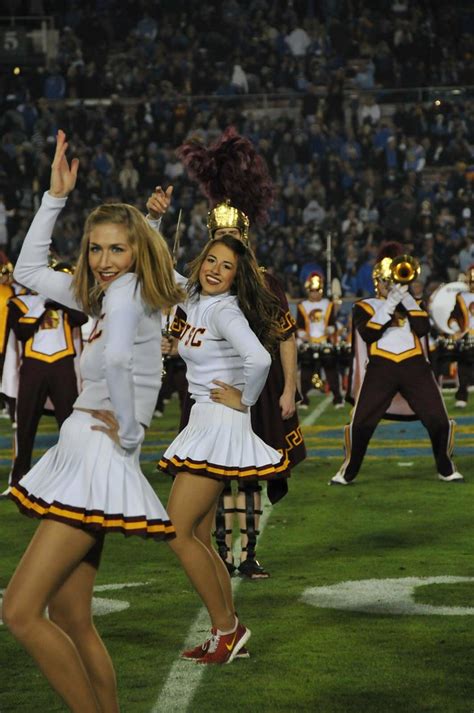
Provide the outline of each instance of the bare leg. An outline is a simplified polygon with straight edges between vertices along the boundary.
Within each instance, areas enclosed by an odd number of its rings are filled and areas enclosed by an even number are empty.
[[[181,471],[175,478],[168,503],[167,510],[176,530],[176,538],[169,541],[170,546],[179,558],[186,573],[207,609],[213,626],[223,631],[229,631],[233,629],[235,622],[233,611],[229,611],[216,569],[214,558],[212,554],[195,533],[197,527],[202,520],[213,512],[223,487],[223,482]],[[209,519],[209,530],[212,522],[212,514]]]
[[[44,520],[40,524],[17,568],[5,592],[3,603],[3,619],[5,624],[35,660],[42,672],[73,713],[102,713],[92,685],[77,648],[66,633],[45,617],[44,612],[49,601],[77,567],[95,542],[95,538],[83,530],[50,520]]]
[[[212,541],[211,532],[215,517],[215,505],[203,519],[195,529],[195,535],[203,544],[208,550],[213,558],[221,588],[223,592],[228,613],[234,614],[234,606],[231,582],[229,573],[222,559],[214,547]]]
[[[81,562],[50,601],[49,608],[50,619],[66,633],[72,640],[78,651],[96,695],[102,713],[119,713],[119,706],[117,693],[115,672],[109,655],[93,623],[91,607],[94,582],[96,577],[97,569],[88,562]]]

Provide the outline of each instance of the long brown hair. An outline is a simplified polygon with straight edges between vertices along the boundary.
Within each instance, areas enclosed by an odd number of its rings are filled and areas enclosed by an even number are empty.
[[[280,303],[267,287],[263,275],[258,266],[254,253],[239,239],[226,233],[216,239],[209,241],[199,255],[188,265],[189,275],[187,287],[190,296],[200,293],[202,289],[199,279],[199,274],[201,267],[213,245],[221,243],[230,249],[237,257],[237,270],[230,292],[237,296],[238,304],[248,321],[250,326],[265,348],[270,352],[274,352],[279,342],[283,338],[279,320],[280,314]]]
[[[133,206],[121,203],[102,204],[88,215],[84,228],[79,257],[73,279],[73,289],[75,297],[86,313],[94,315],[99,314],[104,291],[102,287],[96,284],[88,260],[90,232],[98,225],[108,223],[122,225],[126,228],[129,244],[133,252],[134,260],[132,271],[136,274],[140,285],[142,298],[147,307],[152,311],[170,307],[185,299],[185,293],[175,282],[172,259],[164,238],[149,225],[143,215]]]

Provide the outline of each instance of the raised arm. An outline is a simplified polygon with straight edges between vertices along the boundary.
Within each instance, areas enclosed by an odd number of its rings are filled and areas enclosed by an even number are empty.
[[[156,186],[154,192],[151,194],[146,203],[147,211],[146,219],[149,224],[155,231],[160,232],[161,224],[163,215],[166,213],[170,205],[173,190],[173,186],[170,186],[164,191],[161,186]],[[175,280],[180,286],[185,287],[187,281],[186,277],[174,270]],[[175,257],[173,256],[173,261]]]
[[[65,134],[59,129],[57,139],[56,150],[51,172],[51,184],[49,192],[45,193],[40,207],[25,238],[14,272],[14,278],[18,283],[62,304],[73,309],[81,309],[71,291],[72,276],[68,274],[51,270],[48,266],[48,257],[52,234],[58,215],[66,203],[67,197],[76,183],[78,166],[78,159],[73,159],[70,167],[65,156],[67,145]]]

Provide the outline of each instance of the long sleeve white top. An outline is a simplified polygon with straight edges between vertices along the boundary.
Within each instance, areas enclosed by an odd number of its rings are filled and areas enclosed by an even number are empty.
[[[191,397],[198,402],[210,402],[210,390],[217,386],[212,382],[217,379],[236,387],[242,392],[241,400],[244,405],[251,406],[256,402],[265,383],[271,363],[271,358],[254,333],[238,305],[236,297],[227,293],[219,296],[200,296],[186,302],[182,307],[186,313],[187,321],[180,338],[178,349],[180,356],[185,360],[187,367],[187,378]]]
[[[134,450],[143,441],[144,429],[151,421],[161,381],[161,315],[159,311],[151,313],[143,304],[137,278],[134,273],[127,273],[110,283],[105,292],[100,316],[95,319],[95,323],[81,356],[80,367],[83,388],[75,403],[73,408],[113,410],[119,423],[119,437],[121,446],[127,450]],[[45,192],[40,208],[33,221],[26,237],[14,271],[16,281],[59,303],[71,308],[81,310],[82,306],[77,302],[72,291],[72,275],[51,270],[48,266],[48,255],[52,232],[57,218],[66,202],[65,198],[56,198]]]

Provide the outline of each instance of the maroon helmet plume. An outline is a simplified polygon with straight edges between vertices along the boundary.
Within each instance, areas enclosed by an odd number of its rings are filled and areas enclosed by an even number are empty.
[[[268,210],[274,195],[274,189],[266,162],[258,153],[250,140],[240,135],[234,127],[228,127],[218,139],[210,146],[206,147],[196,139],[188,139],[177,149],[176,153],[186,168],[190,178],[198,183],[202,191],[209,201],[212,207],[229,199],[231,204],[247,215],[251,223],[263,224],[268,221]]]
[[[403,247],[401,243],[394,241],[388,241],[383,243],[380,247],[379,251],[376,258],[376,262],[380,262],[384,258],[390,258],[392,259],[404,253]]]

